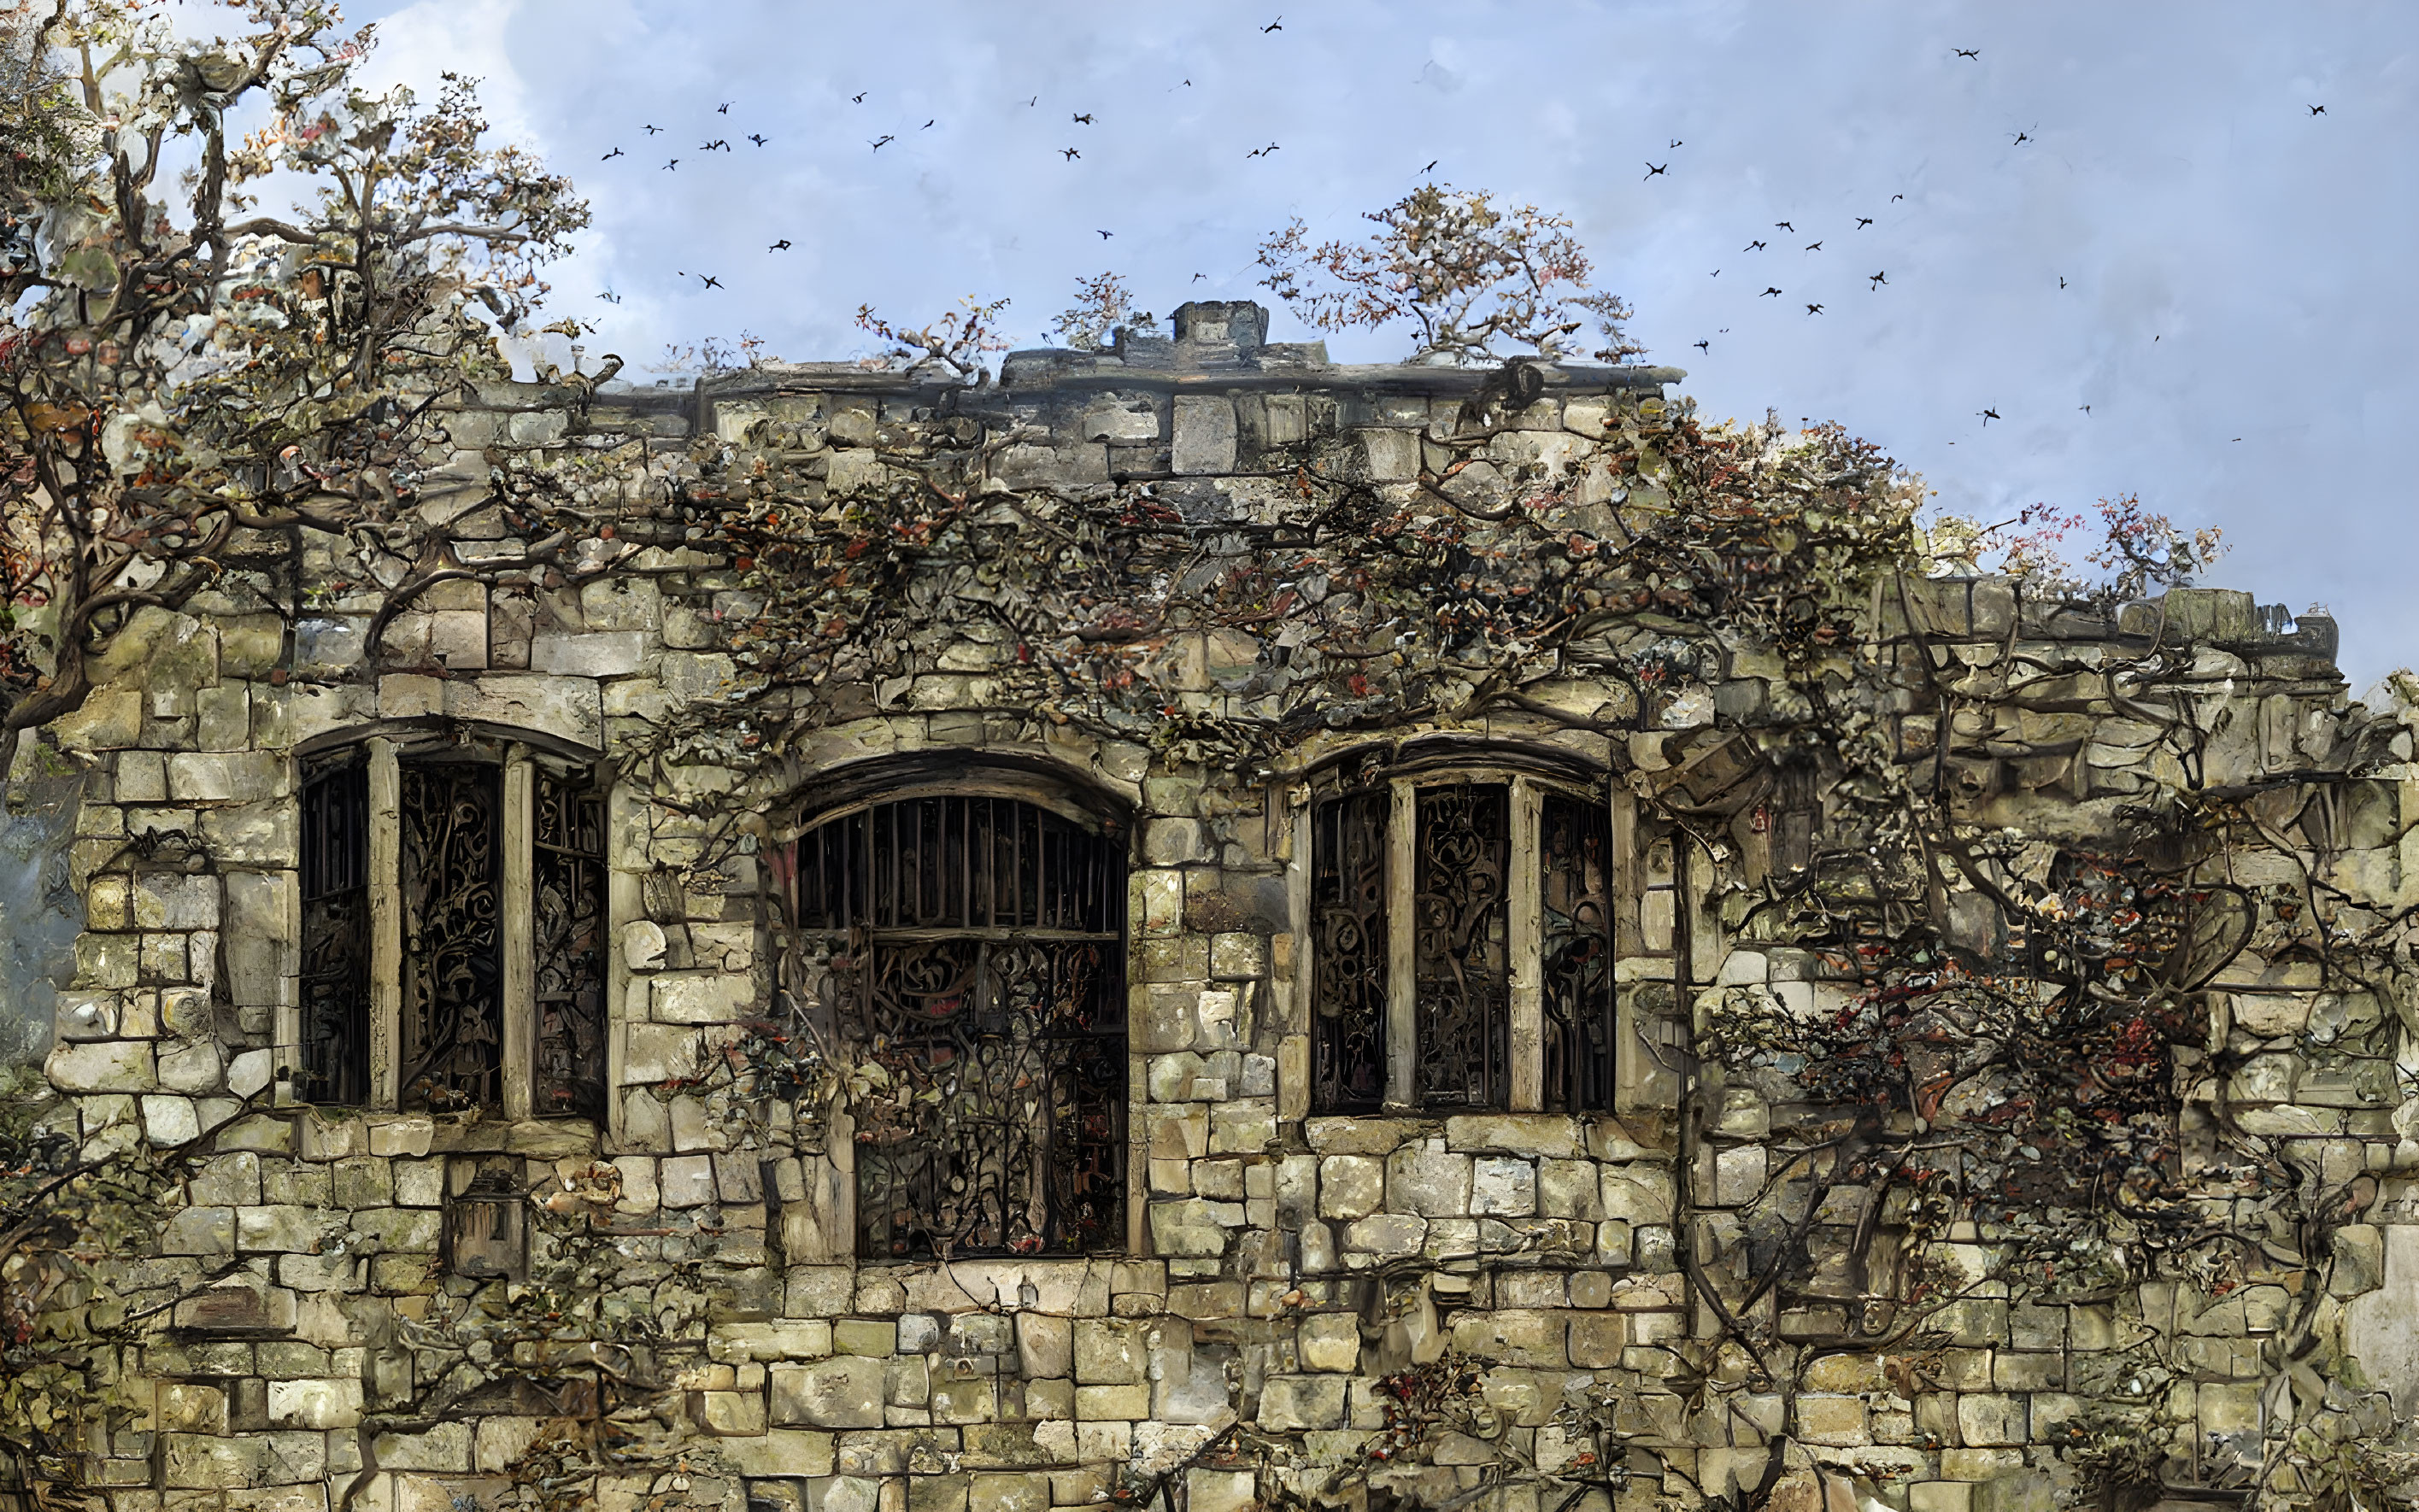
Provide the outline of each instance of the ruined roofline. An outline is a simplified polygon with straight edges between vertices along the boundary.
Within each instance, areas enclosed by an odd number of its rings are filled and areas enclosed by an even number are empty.
[[[1110,355],[1045,348],[1009,353],[998,390],[1032,395],[1057,389],[1077,392],[1105,389],[1287,390],[1308,386],[1454,397],[1474,393],[1501,370],[1494,368],[1461,368],[1417,364],[1330,364],[1322,361],[1289,366],[1199,367],[1135,365]],[[766,362],[742,372],[701,377],[690,388],[609,385],[598,390],[597,400],[613,405],[700,393],[717,400],[801,391],[842,391],[882,396],[939,395],[969,385],[917,373],[868,368],[850,362]],[[1656,366],[1558,365],[1533,362],[1548,392],[1593,394],[1657,389],[1684,381],[1686,370]]]
[[[1271,343],[1265,340],[1270,312],[1252,301],[1198,301],[1180,305],[1171,317],[1172,337],[1144,336],[1119,327],[1111,347],[1095,351],[1044,346],[1009,352],[1002,359],[996,388],[1024,394],[1100,389],[1289,389],[1302,385],[1446,397],[1469,395],[1497,377],[1502,364],[1457,366],[1425,363],[1333,364],[1323,342]],[[967,385],[933,371],[886,369],[857,362],[766,362],[738,372],[701,376],[686,391],[675,385],[609,385],[598,392],[609,399],[688,392],[717,398],[808,390],[891,395],[936,395]],[[1569,364],[1514,359],[1535,370],[1547,390],[1567,393],[1606,393],[1660,388],[1684,381],[1686,370],[1672,367]]]

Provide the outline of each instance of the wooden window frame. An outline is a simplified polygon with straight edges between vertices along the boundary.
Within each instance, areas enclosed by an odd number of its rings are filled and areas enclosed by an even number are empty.
[[[541,1117],[590,1119],[589,1113],[547,1114],[536,1107],[538,1024],[533,897],[536,856],[534,794],[541,764],[562,779],[611,800],[597,777],[596,756],[540,736],[510,730],[401,726],[318,745],[299,756],[326,756],[349,744],[365,753],[368,924],[367,1095],[362,1102],[315,1104],[335,1109],[374,1113],[419,1111],[404,1107],[402,1081],[405,1000],[403,892],[401,878],[403,769],[408,762],[450,760],[499,767],[499,959],[501,982],[498,1116],[514,1123]],[[609,860],[599,898],[599,964],[605,993],[603,1115],[590,1122],[609,1124],[618,1107],[619,1041],[612,1031],[623,993],[616,941],[623,909]],[[300,994],[289,994],[277,1033],[284,1101],[315,1103],[300,1087],[304,1027]],[[289,974],[300,976],[301,940],[296,931]]]
[[[1608,947],[1618,949],[1618,919],[1630,879],[1634,817],[1627,793],[1603,778],[1556,774],[1526,765],[1480,757],[1421,762],[1356,782],[1317,781],[1303,784],[1293,793],[1293,832],[1297,836],[1289,890],[1295,924],[1297,992],[1302,1030],[1308,1031],[1318,1001],[1312,897],[1317,805],[1353,793],[1382,789],[1392,799],[1387,828],[1387,984],[1384,1025],[1386,1071],[1382,1115],[1425,1117],[1445,1112],[1541,1112],[1546,1111],[1543,864],[1510,866],[1505,879],[1508,974],[1506,1095],[1501,1107],[1425,1107],[1419,1096],[1417,958],[1418,794],[1424,790],[1460,786],[1502,786],[1508,791],[1508,856],[1538,856],[1546,799],[1550,793],[1604,809],[1611,849],[1607,861]],[[1609,1004],[1606,1016],[1614,1038],[1612,1085],[1623,1085],[1621,1014]],[[1312,1084],[1302,1103],[1311,1116],[1331,1116],[1316,1103],[1316,1044],[1302,1065]],[[1584,1115],[1616,1111],[1609,1101],[1604,1107],[1566,1110]]]

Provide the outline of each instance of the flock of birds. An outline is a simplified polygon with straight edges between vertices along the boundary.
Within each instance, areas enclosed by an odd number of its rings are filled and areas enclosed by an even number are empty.
[[[1646,171],[1641,182],[1668,176],[1673,159],[1659,164],[1650,159],[1642,161]],[[2038,127],[2010,131],[2011,149],[2035,142]],[[1877,292],[1888,284],[1887,268],[1864,276],[1870,292]],[[1800,257],[1824,252],[1826,241],[1839,234],[1834,231],[1803,245]],[[1770,250],[1767,240],[1753,237],[1741,250],[1742,254],[1761,253]],[[1850,236],[1876,225],[1875,216],[1854,216]],[[1983,428],[2002,417],[1995,407],[1987,406],[1976,413]],[[1953,48],[1953,58],[1980,62],[1980,49]],[[1804,301],[1805,319],[1824,314],[1827,306],[1821,301]],[[1783,298],[1784,289],[1768,282],[1755,298]],[[1710,356],[1712,339],[1703,337],[1689,345]],[[1772,229],[1798,234],[1791,220],[1774,221]],[[2327,114],[2323,103],[2305,107],[2312,117]],[[1667,143],[1667,150],[1676,151],[1687,144],[1674,137]],[[2059,274],[2057,284],[2061,291],[2069,288],[2068,279]],[[1905,200],[1904,193],[1891,194],[1889,204]],[[2076,406],[2087,417],[2091,411],[2090,404]],[[1718,278],[1724,269],[1716,267],[1708,276]],[[1716,334],[1728,334],[1731,328],[1720,328]],[[2163,338],[2154,333],[2154,344]]]
[[[676,270],[677,277],[697,279],[702,288],[723,288],[720,277]],[[1272,141],[1243,155],[1248,160],[1265,159],[1278,152],[1282,144]],[[696,152],[732,151],[728,139],[717,136],[701,144]],[[1070,114],[1071,125],[1089,127],[1097,123],[1094,112],[1074,112]],[[897,133],[886,133],[867,141],[874,153],[899,139]],[[1075,145],[1055,149],[1067,162],[1081,160],[1083,151]],[[1283,14],[1256,29],[1264,36],[1283,30]],[[614,145],[599,160],[609,161],[628,156],[624,147]],[[771,243],[767,252],[778,252],[792,250],[793,242],[785,237]],[[742,138],[763,149],[772,139],[752,131]],[[652,123],[642,123],[641,129],[648,138],[663,133],[667,129]],[[597,297],[609,303],[620,304],[623,297],[609,288]],[[659,171],[677,172],[683,159],[676,156],[668,160]],[[871,90],[848,96],[850,103],[862,107]],[[714,114],[727,116],[735,100],[718,103]],[[938,124],[937,117],[925,120],[917,131],[929,130]],[[1168,90],[1192,87],[1193,82],[1187,77]],[[1038,109],[1038,94],[1026,99],[1026,107]],[[1097,233],[1105,242],[1115,233],[1102,228]],[[1192,281],[1202,282],[1208,275],[1196,271]],[[1433,160],[1422,173],[1431,172],[1438,164]]]
[[[1670,177],[1675,157],[1659,163],[1645,160],[1643,181]],[[695,149],[700,154],[733,152],[729,138],[715,135]],[[724,286],[719,276],[676,270],[676,277],[697,280],[701,289],[719,289]],[[1824,252],[1826,241],[1841,234],[1835,231],[1805,243],[1800,257]],[[2036,127],[2010,131],[2011,149],[2035,142]],[[1889,286],[1887,267],[1863,276],[1872,293]],[[1244,153],[1246,160],[1262,160],[1279,152],[1281,144],[1273,141]],[[1854,216],[1847,234],[1852,237],[1876,225],[1875,216]],[[1741,248],[1741,254],[1760,254],[1772,250],[1767,240],[1757,236]],[[893,131],[867,140],[875,154],[901,138]],[[1088,128],[1096,123],[1095,112],[1071,112],[1071,125]],[[1980,49],[1951,48],[1953,58],[1980,63]],[[1825,314],[1827,306],[1820,300],[1805,300],[1805,319]],[[1081,148],[1071,145],[1055,150],[1069,163],[1082,160]],[[1786,291],[1768,282],[1755,298],[1781,299]],[[1983,428],[2003,416],[1993,406],[1976,412]],[[772,139],[752,130],[741,138],[763,149]],[[1263,36],[1282,31],[1283,15],[1257,28]],[[793,242],[784,237],[770,243],[768,252],[791,251]],[[1775,221],[1772,229],[1799,235],[1791,219]],[[645,122],[641,128],[649,138],[665,133],[662,126]],[[1687,143],[1676,136],[1668,140],[1666,152],[1677,153]],[[1703,338],[1689,344],[1710,356],[1712,338]],[[1438,168],[1441,159],[1430,161],[1413,176],[1426,177]],[[864,106],[871,90],[847,97],[851,105]],[[659,171],[677,172],[683,159],[672,156]],[[608,161],[627,156],[617,145],[602,156]],[[2311,118],[2327,114],[2324,103],[2305,106]],[[608,288],[598,298],[619,305],[623,298]],[[720,102],[713,114],[727,117],[734,101]],[[937,117],[925,120],[917,131],[930,130],[938,124]],[[1038,93],[1024,101],[1027,108],[1039,109]],[[1095,228],[1104,242],[1113,237],[1113,231]],[[1187,77],[1167,91],[1194,86]],[[2057,276],[2058,289],[2068,289],[2068,279]],[[2092,406],[2086,403],[2076,407],[2088,417]],[[1905,200],[1905,194],[1891,194],[1889,204]],[[1208,275],[1195,271],[1192,282],[1202,282]],[[1718,279],[1725,269],[1716,267],[1709,275]],[[1727,326],[1715,334],[1729,334]]]

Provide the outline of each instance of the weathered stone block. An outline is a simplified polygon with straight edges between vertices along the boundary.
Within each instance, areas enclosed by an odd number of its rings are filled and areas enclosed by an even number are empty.
[[[63,1042],[54,1047],[45,1063],[45,1072],[52,1083],[62,1091],[72,1092],[143,1092],[158,1086],[153,1048],[149,1043],[138,1041],[96,1041],[80,1043]]]
[[[1579,1368],[1606,1368],[1618,1366],[1627,1342],[1626,1316],[1617,1312],[1573,1314],[1566,1346],[1570,1364]]]
[[[1077,1319],[1072,1325],[1072,1357],[1074,1378],[1083,1384],[1116,1384],[1140,1382],[1146,1379],[1147,1352],[1143,1336],[1143,1325],[1136,1321],[1118,1319]]]
[[[1435,1141],[1396,1150],[1387,1160],[1387,1205],[1393,1212],[1428,1216],[1460,1216],[1470,1213],[1472,1172],[1471,1156],[1448,1153]]]
[[[1047,1512],[1051,1504],[1051,1478],[1042,1473],[985,1472],[973,1474],[968,1485],[967,1512]]]
[[[1347,1380],[1337,1375],[1271,1375],[1263,1383],[1258,1423],[1267,1431],[1292,1431],[1337,1428],[1344,1425]]]
[[[1187,475],[1212,474],[1230,472],[1236,464],[1238,427],[1233,403],[1222,396],[1178,395],[1174,402],[1173,471]]]
[[[1530,1160],[1502,1156],[1478,1156],[1473,1162],[1471,1210],[1475,1214],[1525,1216],[1537,1211],[1537,1168]]]
[[[770,1367],[771,1420],[776,1425],[803,1424],[824,1428],[876,1428],[884,1424],[885,1367],[881,1360],[863,1356],[839,1356],[808,1365],[776,1365]]]
[[[1961,1438],[1967,1447],[1989,1447],[2023,1444],[2029,1436],[2024,1397],[1994,1393],[1966,1393],[1958,1397],[1957,1419]]]
[[[1357,1316],[1347,1313],[1324,1313],[1303,1319],[1298,1331],[1297,1351],[1303,1368],[1322,1372],[1350,1372],[1358,1369],[1361,1351],[1360,1330]]]

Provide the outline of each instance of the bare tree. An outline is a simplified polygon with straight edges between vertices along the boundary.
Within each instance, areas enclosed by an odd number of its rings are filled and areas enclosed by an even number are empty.
[[[208,588],[251,607],[294,613],[273,563],[295,529],[411,531],[409,462],[434,432],[432,408],[476,378],[509,374],[496,337],[521,333],[545,287],[536,275],[588,217],[567,183],[516,146],[488,146],[472,81],[450,74],[429,105],[401,87],[372,96],[357,84],[373,33],[339,34],[334,8],[308,0],[223,0],[239,35],[190,40],[129,0],[58,0],[0,12],[0,117],[23,151],[0,171],[0,772],[8,770],[22,732],[76,710],[92,688],[87,664],[150,608],[176,609]],[[300,188],[291,213],[266,213],[255,200],[272,173]],[[270,114],[267,129],[231,140],[227,121],[254,103]],[[172,191],[159,180],[174,138],[194,161]]]
[[[1566,219],[1526,205],[1498,208],[1487,193],[1431,184],[1364,218],[1380,228],[1363,242],[1331,239],[1314,246],[1300,217],[1261,243],[1257,260],[1269,272],[1260,282],[1317,329],[1338,330],[1414,320],[1422,332],[1412,360],[1455,363],[1501,361],[1526,352],[1549,361],[1568,357],[1580,347],[1571,339],[1594,321],[1601,344],[1592,354],[1601,361],[1620,361],[1643,351],[1622,329],[1631,310],[1612,293],[1589,290],[1590,263]]]
[[[1159,325],[1151,312],[1134,310],[1132,297],[1120,274],[1111,271],[1077,280],[1077,301],[1054,321],[1053,329],[1073,349],[1097,352],[1114,344],[1117,331],[1122,328],[1139,336],[1158,336]]]
[[[920,328],[897,327],[881,317],[871,305],[860,305],[856,325],[890,344],[877,360],[910,371],[937,367],[953,378],[971,378],[981,373],[983,353],[1005,349],[1008,344],[998,333],[999,316],[1010,301],[1004,298],[985,304],[970,296],[961,300],[961,307]]]

